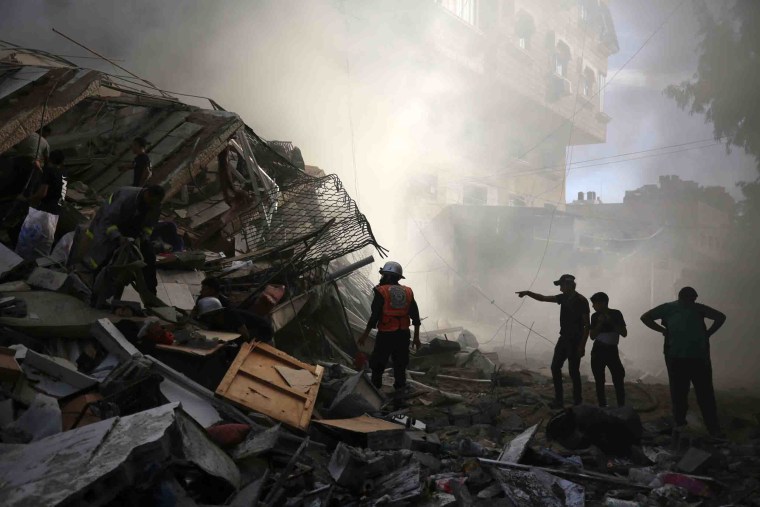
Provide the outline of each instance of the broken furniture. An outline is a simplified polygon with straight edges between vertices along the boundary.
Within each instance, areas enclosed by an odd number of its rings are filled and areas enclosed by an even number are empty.
[[[216,390],[218,395],[239,405],[266,415],[295,428],[303,430],[308,428],[322,376],[324,370],[322,366],[309,365],[269,345],[262,343],[246,343],[241,346],[240,351]]]

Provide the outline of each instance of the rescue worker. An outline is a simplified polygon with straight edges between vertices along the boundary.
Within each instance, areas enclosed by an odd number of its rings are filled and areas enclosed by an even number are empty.
[[[261,316],[249,311],[234,307],[226,296],[222,293],[220,281],[216,278],[208,277],[201,282],[201,289],[196,306],[195,311],[198,316],[208,315],[207,324],[213,329],[240,333],[244,340],[248,341],[252,338],[258,341],[264,342],[274,346],[274,332],[271,321],[268,316]],[[224,311],[216,313],[215,312],[220,309]],[[203,318],[199,320],[204,322]]]
[[[379,285],[374,288],[374,294],[371,306],[371,315],[365,330],[358,341],[359,346],[364,345],[371,329],[377,327],[375,346],[369,361],[372,372],[372,383],[378,388],[382,388],[382,376],[389,358],[392,358],[394,370],[394,387],[398,393],[406,388],[406,368],[409,361],[410,325],[414,325],[414,335],[412,343],[417,351],[421,345],[419,337],[420,321],[419,310],[411,288],[399,284],[400,279],[404,279],[402,267],[399,263],[388,261],[379,271],[381,275]]]
[[[562,373],[562,367],[567,359],[569,371],[573,386],[573,399],[575,405],[580,405],[582,401],[582,385],[580,373],[580,362],[585,353],[585,346],[590,332],[590,309],[588,301],[585,297],[576,291],[575,276],[568,274],[563,274],[559,279],[553,282],[555,286],[559,286],[562,294],[547,296],[528,291],[521,291],[516,294],[521,298],[527,295],[533,299],[543,302],[553,302],[561,305],[560,318],[560,335],[555,347],[551,368],[555,392],[555,400],[549,405],[553,408],[563,408],[564,404]]]
[[[648,311],[641,316],[641,321],[648,327],[664,335],[664,354],[669,380],[673,414],[676,427],[681,428],[687,424],[688,396],[692,383],[705,426],[710,434],[717,437],[723,436],[719,424],[713,384],[710,354],[710,338],[724,324],[726,317],[723,313],[706,305],[695,303],[698,295],[693,287],[684,287],[679,291],[677,301],[665,303]],[[705,318],[713,321],[709,329],[705,326]],[[660,318],[662,325],[655,323]]]
[[[159,218],[161,204],[166,192],[159,184],[143,188],[123,187],[116,190],[97,212],[91,224],[85,233],[91,241],[91,245],[83,259],[85,266],[93,275],[97,275],[109,261],[118,247],[126,244],[131,239],[140,239],[140,251],[146,265],[143,269],[143,274],[148,290],[155,295],[157,286],[156,269],[156,259],[150,239],[154,226]],[[119,297],[121,292],[116,289],[114,296]]]

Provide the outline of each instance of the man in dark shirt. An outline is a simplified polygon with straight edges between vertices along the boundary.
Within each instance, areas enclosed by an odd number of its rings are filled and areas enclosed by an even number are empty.
[[[142,137],[137,137],[132,141],[131,149],[135,157],[131,165],[127,165],[120,168],[122,173],[133,169],[133,178],[132,187],[144,187],[152,174],[151,169],[151,161],[146,152],[148,144],[146,139]]]
[[[691,384],[693,384],[697,401],[706,427],[712,436],[722,436],[718,416],[713,384],[710,354],[710,338],[722,327],[727,317],[721,312],[708,306],[696,302],[698,295],[693,287],[683,287],[678,294],[678,300],[660,305],[648,311],[641,316],[641,321],[648,327],[664,335],[664,352],[670,387],[673,414],[676,426],[681,427],[687,425],[688,397]],[[705,325],[705,318],[713,321],[709,329]],[[661,319],[662,325],[655,322]]]
[[[547,296],[528,291],[517,292],[519,297],[528,296],[538,301],[547,302],[555,302],[561,306],[560,319],[560,335],[555,347],[551,368],[555,392],[555,398],[551,405],[552,408],[562,408],[564,404],[562,377],[562,367],[567,359],[569,371],[573,386],[573,392],[574,404],[578,405],[582,403],[582,386],[580,374],[580,360],[585,354],[585,347],[589,332],[589,317],[590,311],[588,300],[576,291],[575,276],[564,273],[553,285],[560,287],[561,294],[553,296]]]
[[[591,367],[595,381],[598,402],[600,407],[607,407],[605,388],[605,369],[609,368],[616,394],[618,407],[625,405],[625,392],[624,384],[625,370],[619,356],[618,345],[620,336],[627,337],[627,331],[626,324],[622,314],[619,310],[608,308],[609,298],[604,292],[599,292],[590,297],[595,313],[591,316],[590,327],[590,336],[594,343],[591,353]]]
[[[400,279],[404,278],[401,265],[395,262],[388,262],[380,269],[381,277],[379,285],[374,288],[374,295],[371,307],[372,313],[364,332],[358,341],[359,347],[365,343],[371,329],[378,327],[375,346],[369,361],[372,372],[372,383],[378,388],[382,388],[382,376],[389,358],[392,358],[394,370],[394,388],[400,392],[406,387],[406,368],[409,362],[410,324],[414,326],[413,346],[418,350],[421,344],[419,338],[420,319],[419,310],[411,289],[399,284]]]

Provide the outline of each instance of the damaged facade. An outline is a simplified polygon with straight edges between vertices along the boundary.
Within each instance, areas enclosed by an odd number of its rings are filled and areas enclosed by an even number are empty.
[[[746,444],[715,443],[696,434],[673,433],[660,408],[668,394],[650,385],[633,390],[631,407],[607,410],[579,406],[557,413],[548,408],[552,388],[546,376],[501,365],[499,358],[478,351],[475,336],[460,327],[428,332],[408,371],[410,390],[402,397],[388,397],[393,379],[388,371],[381,391],[360,370],[358,339],[369,316],[372,283],[364,272],[370,248],[384,256],[368,222],[337,177],[306,165],[300,151],[290,143],[264,141],[235,114],[210,101],[210,109],[189,106],[149,83],[80,68],[55,55],[6,45],[0,53],[0,160],[4,182],[16,178],[9,150],[45,126],[50,147],[65,152],[68,187],[52,254],[26,261],[12,251],[12,223],[4,221],[0,251],[0,500],[3,505],[309,505],[688,505],[746,504],[756,498],[759,446],[757,420],[736,420]],[[90,305],[93,288],[72,267],[73,248],[104,199],[131,180],[118,167],[130,162],[129,144],[136,136],[147,139],[153,171],[148,183],[165,189],[160,222],[175,225],[180,242],[158,236],[156,295],[146,295],[136,280],[107,308]],[[215,278],[232,306],[269,322],[275,338],[268,343],[241,340],[240,333],[198,326],[191,314],[206,278]],[[4,213],[11,215],[13,200],[4,200]]]

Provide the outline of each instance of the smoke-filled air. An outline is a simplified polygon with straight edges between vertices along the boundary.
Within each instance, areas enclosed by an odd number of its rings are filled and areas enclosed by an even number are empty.
[[[716,384],[757,388],[758,326],[752,295],[758,286],[757,132],[747,111],[757,100],[749,69],[738,69],[737,51],[756,51],[757,38],[742,12],[752,2],[642,1],[580,2],[566,1],[283,1],[173,2],[3,1],[0,33],[7,42],[70,56],[78,65],[121,72],[51,31],[54,27],[167,91],[210,97],[227,110],[234,111],[263,138],[292,141],[308,164],[338,175],[392,259],[402,264],[420,305],[423,332],[462,325],[474,332],[483,348],[496,350],[507,363],[542,362],[557,341],[559,307],[517,298],[517,290],[557,295],[553,282],[563,273],[574,274],[580,294],[608,293],[611,307],[622,310],[630,331],[618,347],[633,375],[663,377],[662,337],[638,322],[642,312],[675,298],[681,286],[694,286],[701,302],[721,309],[729,318],[711,345]]]

